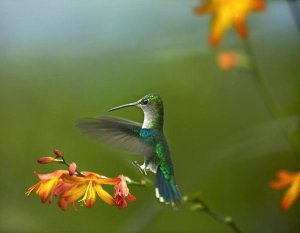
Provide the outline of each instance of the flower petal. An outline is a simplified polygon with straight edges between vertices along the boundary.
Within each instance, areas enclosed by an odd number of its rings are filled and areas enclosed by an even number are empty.
[[[212,11],[213,10],[213,6],[210,4],[203,4],[205,5],[195,7],[194,6],[193,11],[195,14],[199,14],[199,15],[208,13]]]
[[[69,172],[66,170],[57,170],[51,173],[40,174],[36,172],[33,173],[37,176],[39,176],[37,177],[41,180],[48,180],[54,177],[59,177],[63,175],[63,174],[67,174]]]
[[[281,189],[290,184],[293,180],[295,176],[295,174],[284,170],[280,170],[277,175],[278,179],[277,181],[271,181],[270,184],[271,188],[274,189]]]
[[[99,184],[115,185],[120,182],[120,179],[118,178],[97,178],[96,183]]]
[[[194,8],[193,10],[195,14],[200,15],[207,13],[212,13],[212,21],[210,35],[210,42],[212,46],[216,47],[220,41],[223,37],[224,33],[229,27],[234,26],[239,35],[244,39],[247,37],[248,33],[245,21],[246,17],[252,12],[255,11],[257,12],[265,10],[265,5],[263,0],[208,0],[203,2],[203,4]]]
[[[240,37],[244,39],[248,37],[248,33],[246,24],[244,19],[237,19],[239,20],[235,20],[233,23],[233,25],[235,29],[240,36]]]
[[[61,209],[65,211],[66,210],[68,206],[68,202],[65,198],[61,197],[60,198],[58,202],[58,205]]]
[[[285,210],[286,210],[292,205],[299,195],[300,191],[300,175],[298,175],[298,176],[293,182],[291,186],[287,191],[284,196],[282,200],[281,207]]]
[[[115,201],[117,206],[121,209],[126,208],[127,206],[127,204],[126,197],[119,195],[115,197]]]
[[[74,184],[65,183],[63,182],[59,182],[56,186],[54,190],[54,194],[55,196],[59,196],[63,194],[64,193],[65,193],[73,187],[74,187]]]
[[[109,193],[104,190],[101,186],[102,185],[95,185],[94,189],[95,189],[99,197],[105,202],[110,205],[115,205],[115,201]]]
[[[133,195],[129,193],[127,197],[130,202],[132,202],[136,201],[135,195],[134,197]]]
[[[46,202],[49,195],[53,190],[58,181],[57,178],[52,178],[52,179],[42,182],[42,184],[41,184],[36,192],[40,197],[42,202],[44,203]],[[50,198],[50,202],[52,201]]]
[[[83,196],[82,200],[85,204],[87,208],[91,208],[94,204],[96,201],[96,194],[95,190],[93,186],[94,186],[92,181],[90,181],[87,187],[84,197]]]
[[[62,198],[64,198],[68,203],[77,201],[81,196],[83,196],[87,188],[87,184],[82,184],[84,185],[77,185],[73,186],[73,187],[63,194],[62,193]]]
[[[254,0],[253,3],[253,11],[261,12],[265,10],[266,8],[266,6],[263,0]]]

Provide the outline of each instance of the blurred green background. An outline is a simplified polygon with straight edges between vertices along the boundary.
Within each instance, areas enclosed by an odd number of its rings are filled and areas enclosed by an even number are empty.
[[[69,232],[110,232],[125,233],[148,232],[181,232],[230,233],[231,229],[215,221],[205,214],[191,211],[187,207],[177,211],[156,201],[153,188],[131,187],[131,192],[137,197],[137,201],[124,210],[118,210],[98,200],[92,210],[78,205],[78,211],[61,211],[56,204],[42,204],[36,195],[24,196],[25,189],[38,181],[32,171],[48,172],[61,168],[58,164],[38,165],[35,159],[52,153],[53,149],[60,148],[68,161],[76,161],[80,169],[93,171],[112,177],[122,173],[140,180],[141,174],[129,162],[143,159],[94,142],[80,133],[74,126],[77,118],[107,115],[109,108],[136,100],[150,92],[157,92],[163,97],[165,105],[165,129],[173,155],[177,181],[183,193],[189,195],[198,191],[211,208],[221,214],[232,216],[243,232],[268,233],[295,233],[300,231],[300,205],[298,200],[287,212],[280,210],[279,204],[284,191],[272,191],[268,185],[279,169],[299,170],[300,61],[300,42],[299,31],[286,1],[268,1],[267,11],[262,14],[251,15],[248,20],[250,32],[249,42],[253,48],[257,64],[267,90],[278,110],[280,125],[271,112],[260,88],[250,72],[239,70],[224,72],[218,68],[216,58],[219,51],[226,49],[233,49],[243,52],[243,44],[230,30],[217,50],[212,50],[207,43],[210,17],[196,17],[191,10],[199,1],[175,0],[104,0],[74,0],[18,1],[0,0],[0,125],[1,185],[0,232],[30,232],[34,233]],[[143,115],[139,109],[132,108],[112,113],[141,122]]]

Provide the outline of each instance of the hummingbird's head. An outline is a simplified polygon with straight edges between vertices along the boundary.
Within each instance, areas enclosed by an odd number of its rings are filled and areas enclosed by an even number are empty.
[[[160,115],[163,115],[163,103],[162,99],[159,95],[154,93],[149,93],[151,94],[148,94],[138,101],[136,102],[138,102],[137,106],[141,108],[144,112],[151,112],[156,113]]]
[[[144,96],[144,97],[139,100],[135,102],[123,105],[111,109],[108,111],[113,111],[119,109],[127,107],[136,106],[142,109],[144,113],[145,117],[144,122],[146,121],[148,122],[157,121],[158,125],[162,126],[163,122],[163,113],[164,115],[163,107],[163,103],[162,99],[159,95],[154,93],[151,93]]]
[[[144,96],[144,97],[139,100],[135,102],[115,107],[109,110],[110,111],[112,111],[117,110],[122,108],[135,106],[139,107],[145,112],[154,112],[159,114],[159,113],[163,114],[163,102],[160,96],[159,95],[154,93],[151,93]]]

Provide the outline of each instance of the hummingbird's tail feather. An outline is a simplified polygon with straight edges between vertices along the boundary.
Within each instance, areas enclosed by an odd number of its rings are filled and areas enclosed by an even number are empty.
[[[161,170],[160,167],[158,167],[156,175],[156,188],[155,190],[156,196],[161,202],[170,203],[173,205],[174,205],[179,202],[180,202],[182,197],[180,192],[176,184],[174,177],[169,178],[171,179],[166,179]]]

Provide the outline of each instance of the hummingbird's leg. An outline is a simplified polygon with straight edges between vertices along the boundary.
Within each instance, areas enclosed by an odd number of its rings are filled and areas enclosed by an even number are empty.
[[[135,161],[132,161],[132,165],[136,167],[138,170],[139,168],[139,170],[143,175],[147,175],[147,173],[145,168],[146,167],[137,163],[139,162]]]

